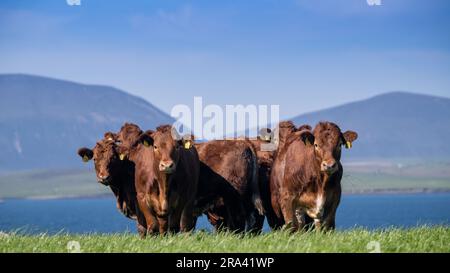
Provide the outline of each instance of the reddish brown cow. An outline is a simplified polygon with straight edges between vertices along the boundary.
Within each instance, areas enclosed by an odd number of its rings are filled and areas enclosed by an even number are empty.
[[[289,136],[297,131],[297,129],[292,121],[283,121],[278,124],[272,135],[273,139],[272,142],[276,143],[276,149],[272,155],[272,163],[269,178],[269,192],[263,200],[267,209],[266,214],[269,226],[273,229],[281,227],[284,223],[279,216],[281,213],[281,209],[278,202],[280,198],[278,177],[279,177],[280,168],[274,165],[276,158],[284,157],[285,144]]]
[[[206,203],[208,208],[207,214],[210,221],[216,228],[224,227],[236,231],[243,231],[244,226],[246,231],[258,232],[262,229],[264,218],[263,214],[264,212],[258,186],[258,168],[256,155],[251,143],[246,140],[216,140],[196,145],[199,154],[200,160],[204,165],[202,169],[200,191],[203,188],[210,188],[213,183],[220,185],[225,190],[209,199],[200,196],[199,206]],[[212,192],[218,192],[216,188]]]
[[[116,145],[115,134],[108,132],[102,140],[98,142],[92,150],[87,148],[80,148],[78,151],[79,156],[86,162],[93,158],[98,182],[106,186],[110,187],[117,199],[117,208],[128,218],[136,220],[140,212],[137,205],[135,185],[134,184],[134,164],[127,160],[123,161],[119,160],[119,156],[116,149]],[[137,225],[139,234],[145,237],[146,226],[146,222],[138,222]]]
[[[121,146],[125,147],[128,149],[136,142],[143,132],[138,125],[131,123],[125,123],[117,134],[116,136],[116,140],[120,145]]]
[[[341,193],[341,181],[343,170],[340,160],[342,146],[350,147],[352,142],[357,139],[357,133],[350,131],[343,133],[336,124],[328,122],[320,122],[312,132],[306,128],[290,135],[286,141],[286,145],[275,160],[271,177],[272,183],[278,188],[279,198],[272,198],[272,203],[279,223],[284,223],[295,230],[299,230],[304,228],[309,218],[313,219],[316,228],[335,229],[335,214],[340,201]]]
[[[195,227],[194,206],[197,189],[200,165],[196,149],[191,144],[193,139],[186,139],[178,140],[170,125],[159,126],[155,131],[148,131],[140,135],[130,147],[121,146],[121,154],[127,154],[129,159],[135,163],[135,181],[138,204],[146,220],[148,232],[165,234],[168,230],[175,232],[180,231],[190,231]]]

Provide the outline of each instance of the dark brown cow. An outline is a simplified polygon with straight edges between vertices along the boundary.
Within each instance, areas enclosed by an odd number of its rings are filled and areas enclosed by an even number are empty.
[[[97,142],[96,146],[92,150],[88,148],[80,148],[78,151],[79,156],[86,162],[93,158],[98,182],[111,188],[117,200],[117,209],[128,218],[136,220],[140,213],[137,205],[135,185],[134,184],[134,164],[127,160],[121,161],[116,150],[116,138],[115,134],[108,132],[101,141]],[[145,237],[146,226],[145,222],[138,223],[137,224],[139,234]]]
[[[155,131],[148,131],[140,135],[130,147],[121,146],[121,154],[127,154],[129,159],[135,163],[135,181],[138,204],[146,220],[148,232],[165,234],[168,230],[175,232],[180,231],[190,231],[195,227],[194,206],[197,190],[200,165],[196,149],[191,144],[193,139],[186,139],[178,140],[170,125],[159,126]]]
[[[256,155],[252,145],[248,140],[217,140],[199,144],[195,144],[198,150],[200,160],[203,164],[201,175],[201,185],[198,206],[203,207],[206,203],[208,207],[207,214],[210,221],[217,229],[223,227],[235,231],[243,231],[244,226],[246,231],[258,232],[262,229],[264,218],[263,214],[264,210],[259,192],[258,181],[258,168]],[[204,188],[209,188],[210,198],[206,198],[200,194],[205,193]],[[213,185],[218,185],[224,190],[220,192]],[[219,193],[215,195],[210,193]]]
[[[335,214],[340,201],[341,193],[341,181],[343,170],[340,160],[342,146],[351,147],[351,143],[357,139],[357,134],[352,131],[342,132],[336,124],[328,122],[320,122],[312,132],[306,128],[290,135],[286,141],[285,146],[275,160],[271,176],[271,180],[278,189],[279,198],[272,198],[272,204],[278,217],[279,223],[285,223],[287,227],[291,227],[295,230],[303,229],[309,218],[313,219],[316,228],[335,229]]]
[[[237,232],[241,232],[245,231],[246,218],[245,209],[239,193],[227,180],[204,163],[200,161],[200,172],[199,185],[196,200],[195,216],[199,216],[203,213],[205,213],[209,221],[214,227],[217,230],[227,230]]]
[[[275,218],[272,207],[271,203],[270,184],[270,175],[276,151],[276,146],[267,146],[268,144],[272,144],[273,136],[271,129],[261,129],[257,139],[251,139],[250,141],[253,145],[254,149],[256,153],[258,164],[258,183],[262,202],[265,213],[265,216],[269,219]]]

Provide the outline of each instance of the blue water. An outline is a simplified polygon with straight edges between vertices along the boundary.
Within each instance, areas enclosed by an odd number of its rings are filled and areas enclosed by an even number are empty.
[[[47,232],[52,234],[63,231],[73,233],[98,233],[135,232],[135,223],[121,215],[116,208],[115,200],[111,198],[80,198],[78,199],[46,200],[6,200],[0,204],[0,231],[16,231],[30,233],[36,233]],[[402,194],[370,195],[345,195],[338,210],[336,223],[338,229],[346,229],[356,227],[365,227],[371,229],[393,227],[412,227],[425,224],[430,225],[450,225],[450,193],[437,193],[435,194]],[[206,219],[202,217],[197,224],[197,228],[210,230],[211,228]]]

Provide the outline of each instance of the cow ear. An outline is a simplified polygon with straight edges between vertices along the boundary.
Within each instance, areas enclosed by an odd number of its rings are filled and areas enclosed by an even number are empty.
[[[309,146],[314,144],[315,138],[311,131],[307,130],[303,130],[296,133],[300,138],[306,146]]]
[[[190,134],[185,134],[187,135],[184,135],[181,141],[182,144],[184,148],[188,150],[194,145],[194,141],[195,139],[194,135]]]
[[[311,131],[312,129],[312,127],[310,125],[306,124],[299,126],[297,130],[300,131],[304,130],[308,130]]]
[[[146,147],[153,146],[154,142],[154,140],[152,136],[154,132],[150,130],[148,130],[139,137],[138,141],[144,145]]]
[[[84,162],[87,162],[93,158],[93,151],[87,148],[80,148],[77,153],[82,158]]]
[[[104,139],[107,140],[112,141],[116,141],[117,139],[117,134],[110,132],[106,132],[104,135]]]
[[[259,139],[266,142],[271,142],[273,134],[272,135],[272,130],[268,128],[264,128],[260,129],[258,136]]]
[[[345,131],[347,132],[343,133],[343,137],[345,141],[345,143],[344,144],[347,149],[350,149],[352,147],[352,143],[358,138],[358,134],[356,132],[352,131]]]

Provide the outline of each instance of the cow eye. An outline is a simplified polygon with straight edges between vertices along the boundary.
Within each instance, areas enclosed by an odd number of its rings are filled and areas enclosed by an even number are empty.
[[[318,144],[316,143],[313,145],[317,148],[318,148]]]

